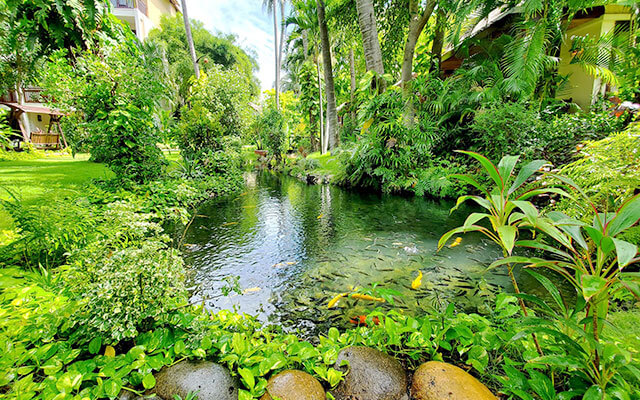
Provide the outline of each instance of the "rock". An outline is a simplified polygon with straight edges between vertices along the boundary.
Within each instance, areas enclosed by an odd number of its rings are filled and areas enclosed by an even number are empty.
[[[366,347],[355,346],[346,348],[339,353],[335,368],[338,368],[343,360],[349,361],[349,371],[333,393],[337,400],[408,400],[407,389],[408,379],[405,371],[397,360],[377,350]]]
[[[261,400],[272,400],[275,398],[281,400],[325,400],[326,398],[324,390],[321,384],[312,376],[302,371],[292,370],[286,370],[274,376],[267,382],[267,392],[261,398]]]
[[[173,400],[175,395],[179,395],[184,400],[190,392],[196,393],[199,400],[238,400],[238,388],[237,384],[225,367],[211,362],[194,362],[184,361],[161,370],[156,376],[156,380],[155,393],[164,400]]]
[[[456,366],[441,362],[432,361],[421,364],[414,374],[411,390],[412,397],[416,400],[496,400],[496,397],[490,392],[488,388],[471,375]]]

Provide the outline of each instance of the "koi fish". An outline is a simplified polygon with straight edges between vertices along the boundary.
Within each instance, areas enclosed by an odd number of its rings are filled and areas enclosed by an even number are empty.
[[[229,222],[227,223],[222,224],[223,227],[228,226],[234,225],[239,223],[237,222]]]
[[[257,207],[254,205],[246,205],[241,208],[243,208],[248,209]]]
[[[261,290],[261,288],[257,287],[253,287],[251,288],[246,289],[241,293],[245,294],[255,292],[257,292]]]
[[[320,214],[317,218],[317,219],[321,219],[323,216],[323,214]]]
[[[294,262],[285,262],[274,264],[272,267],[276,268],[281,267],[287,265],[293,265],[297,264],[297,261],[292,261]]]
[[[351,317],[349,321],[352,324],[359,326],[367,326],[366,320],[366,316],[364,315],[357,315],[359,316]],[[374,316],[372,320],[375,325],[379,325],[380,321],[379,322],[379,318]]]
[[[369,295],[357,293],[354,293],[350,295],[350,297],[356,299],[374,301],[380,302],[384,302],[386,301],[382,298],[374,297]]]
[[[453,248],[457,246],[462,242],[462,238],[461,237],[457,237],[449,246],[449,248]]]
[[[244,196],[248,194],[248,192],[244,192],[239,195],[240,196]]]
[[[422,271],[419,271],[419,273],[417,277],[412,281],[411,286],[412,289],[417,289],[421,286],[422,282],[422,278],[423,276]]]
[[[339,301],[339,300],[348,295],[348,293],[344,292],[346,293],[341,293],[339,294],[329,301],[327,308],[330,309],[334,307]]]

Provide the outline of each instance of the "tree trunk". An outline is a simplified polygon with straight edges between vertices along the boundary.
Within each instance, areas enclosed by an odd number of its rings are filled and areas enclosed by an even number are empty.
[[[322,49],[323,64],[325,79],[325,89],[327,100],[327,150],[330,150],[338,146],[339,142],[338,133],[338,126],[337,111],[335,93],[334,81],[332,69],[331,52],[328,30],[325,15],[325,7],[324,0],[317,0],[317,10]]]
[[[318,150],[317,141],[315,133],[316,123],[313,113],[313,108],[309,108],[309,122],[310,142],[311,152],[317,151]]]
[[[445,27],[447,20],[447,16],[443,9],[439,9],[437,13],[436,27],[435,36],[432,43],[430,73],[439,76],[441,68],[440,68],[442,52],[444,43]]]
[[[355,100],[356,84],[355,62],[354,51],[352,46],[349,53],[350,71],[350,99],[351,117],[353,122],[357,121],[356,120]]]
[[[414,126],[415,122],[414,120],[415,114],[412,102],[412,91],[411,82],[413,78],[413,70],[412,70],[414,54],[417,41],[433,11],[435,6],[435,0],[428,0],[424,10],[420,11],[420,5],[418,0],[410,0],[409,5],[410,19],[409,26],[409,30],[405,44],[401,75],[401,79],[403,91],[403,96],[406,102],[403,117],[404,124],[408,127]]]
[[[275,80],[274,84],[275,92],[275,101],[276,109],[280,110],[279,109],[279,57],[278,40],[277,17],[277,1],[275,0],[273,2],[273,7],[272,11],[273,15],[274,40],[274,45],[275,67]]]
[[[317,55],[316,54],[315,61],[317,72],[318,89],[319,95],[319,120],[320,142],[321,146],[320,151],[323,152],[322,144],[324,143],[324,125],[323,120],[324,116],[323,109],[323,105],[322,84],[321,79],[320,68]]]
[[[358,15],[358,21],[362,37],[366,65],[367,71],[373,70],[379,75],[384,75],[384,69],[381,50],[379,41],[375,13],[372,0],[356,0],[356,7]]]
[[[187,10],[186,0],[182,0],[182,10],[185,28],[186,37],[188,44],[193,64],[195,77],[198,79],[200,78],[200,74],[195,51],[191,30],[190,23]]]
[[[278,54],[276,76],[276,90],[279,99],[280,85],[281,75],[282,57],[286,27],[285,22],[285,7],[284,0],[279,0],[280,5],[281,27],[279,45],[278,50]],[[274,7],[277,7],[277,3],[274,3]],[[275,8],[274,9],[274,15],[275,13]]]

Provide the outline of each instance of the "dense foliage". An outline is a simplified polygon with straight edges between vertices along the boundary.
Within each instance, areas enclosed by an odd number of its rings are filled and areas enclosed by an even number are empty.
[[[166,90],[160,78],[164,75],[162,60],[148,48],[142,48],[132,41],[117,42],[108,40],[104,42],[99,52],[89,51],[77,54],[75,65],[70,64],[67,52],[62,51],[54,56],[49,64],[43,82],[47,95],[55,99],[55,105],[70,114],[64,121],[72,147],[78,150],[83,149],[89,150],[95,160],[105,162],[119,177],[141,182],[158,177],[162,172],[162,167],[166,164],[157,145],[157,128],[153,123]]]

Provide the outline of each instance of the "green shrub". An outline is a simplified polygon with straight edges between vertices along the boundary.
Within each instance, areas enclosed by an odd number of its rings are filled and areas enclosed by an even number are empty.
[[[625,131],[614,134],[602,140],[587,142],[580,152],[581,158],[563,167],[561,172],[573,179],[585,192],[601,211],[607,210],[612,212],[635,194],[640,185],[640,125],[636,123],[629,126]],[[593,218],[593,211],[585,204],[580,204],[566,200],[560,200],[556,208],[572,216],[588,221]]]
[[[273,107],[267,107],[260,116],[257,123],[262,144],[268,151],[269,157],[274,157],[278,164],[282,158],[282,154],[285,150],[285,144],[284,119],[282,113]]]
[[[575,157],[577,149],[584,140],[599,140],[625,127],[626,121],[622,118],[615,117],[608,111],[599,109],[595,105],[591,112],[564,113],[544,121],[540,135],[545,144],[541,156],[555,165],[562,165],[568,163]]]
[[[223,138],[227,136],[242,136],[246,128],[245,123],[248,116],[248,103],[251,97],[246,81],[234,70],[225,70],[219,67],[213,67],[206,73],[201,73],[200,79],[193,82],[188,99],[188,104],[182,108],[180,121],[178,125],[179,133],[179,143],[183,157],[191,159],[199,159],[200,153],[221,150]]]
[[[70,114],[66,119],[68,138],[71,148],[89,150],[94,160],[105,162],[116,174],[119,179],[130,179],[140,183],[159,177],[167,163],[156,145],[160,138],[153,121],[158,112],[160,103],[167,91],[163,84],[162,59],[146,53],[132,41],[105,41],[100,48],[71,56],[63,51],[57,52],[48,64],[42,83],[47,95],[57,100],[55,106]]]
[[[0,264],[14,263],[34,267],[41,265],[45,267],[57,266],[66,261],[68,253],[84,246],[94,232],[97,224],[97,213],[88,207],[88,200],[79,196],[76,192],[68,191],[52,197],[44,204],[26,205],[16,197],[10,200],[1,200],[0,204],[9,212],[15,224],[18,235],[16,240],[0,248]]]
[[[543,148],[545,144],[540,134],[543,129],[539,114],[526,103],[518,102],[511,102],[491,105],[476,112],[471,128],[474,135],[473,146],[477,151],[487,154],[490,159],[497,160],[508,154],[522,154],[525,159],[530,159]]]

